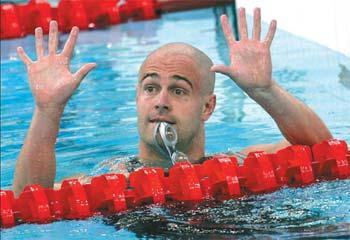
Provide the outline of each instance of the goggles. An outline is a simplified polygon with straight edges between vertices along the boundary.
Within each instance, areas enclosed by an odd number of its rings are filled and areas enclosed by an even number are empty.
[[[154,135],[153,137],[155,144],[162,154],[170,159],[173,165],[177,162],[182,161],[188,161],[188,159],[187,155],[181,152],[176,149],[176,145],[178,140],[178,138],[176,130],[171,124],[164,122],[158,122],[154,130]]]

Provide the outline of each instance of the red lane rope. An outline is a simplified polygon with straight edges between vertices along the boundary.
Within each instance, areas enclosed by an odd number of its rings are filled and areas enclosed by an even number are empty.
[[[155,0],[129,0],[125,1],[113,0],[104,1],[96,0],[61,0],[57,7],[53,7],[45,0],[30,0],[28,4],[11,4],[9,3],[1,4],[1,39],[17,38],[25,36],[29,34],[33,34],[36,27],[42,27],[44,33],[48,33],[49,29],[49,22],[52,20],[58,20],[59,31],[68,32],[73,26],[77,26],[82,30],[87,29],[102,28],[111,25],[117,24],[128,21],[129,19],[138,20],[148,20],[157,18],[160,14],[160,4]]]
[[[177,11],[222,5],[233,3],[233,0],[185,0],[113,0],[104,1],[98,0],[60,0],[58,7],[52,7],[47,0],[30,0],[28,4],[14,4],[8,3],[0,4],[1,16],[1,39],[19,38],[30,34],[34,34],[35,27],[42,27],[44,33],[48,33],[49,29],[49,23],[52,19],[58,21],[59,30],[63,32],[68,32],[73,26],[77,26],[82,30],[100,28],[104,28],[110,25],[120,24],[129,20],[150,20],[160,17],[161,12]]]
[[[18,198],[14,198],[12,190],[1,190],[1,227],[11,227],[20,223],[46,223],[63,219],[84,219],[95,215],[115,213],[146,204],[163,204],[170,201],[197,202],[207,199],[216,199],[221,200],[238,198],[248,194],[258,194],[272,192],[283,186],[299,187],[311,184],[317,180],[346,179],[350,177],[350,153],[346,141],[331,139],[311,147],[299,145],[290,146],[273,154],[268,154],[262,151],[252,152],[244,159],[243,164],[239,165],[236,157],[225,155],[217,155],[201,164],[192,164],[188,162],[179,162],[169,169],[169,173],[165,173],[162,168],[155,168],[145,167],[131,173],[128,180],[121,174],[106,174],[92,178],[90,184],[82,184],[76,179],[64,180],[59,190],[44,188],[36,184],[26,186]]]

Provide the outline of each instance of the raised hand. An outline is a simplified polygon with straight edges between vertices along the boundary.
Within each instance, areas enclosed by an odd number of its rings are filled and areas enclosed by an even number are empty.
[[[272,65],[271,61],[270,48],[276,29],[276,22],[274,19],[270,25],[269,30],[264,40],[260,42],[261,26],[261,18],[260,9],[256,8],[254,11],[254,25],[251,39],[248,38],[247,24],[246,20],[245,9],[240,7],[239,12],[239,28],[240,40],[236,41],[226,15],[221,15],[221,25],[229,48],[230,64],[229,66],[223,65],[216,65],[212,66],[211,71],[212,71],[224,74],[228,76],[235,81],[237,85],[245,91],[248,92],[258,89],[268,89],[273,84],[272,77]]]
[[[84,65],[76,73],[71,73],[70,68],[70,63],[71,57],[77,38],[79,30],[77,27],[73,27],[64,48],[61,53],[57,53],[58,39],[58,27],[56,21],[51,21],[50,24],[48,48],[48,55],[44,55],[43,38],[43,32],[41,27],[35,29],[35,36],[37,60],[33,61],[27,56],[22,47],[18,47],[17,50],[19,56],[26,66],[27,68],[30,86],[36,103],[36,106],[42,109],[51,108],[63,108],[86,74],[97,65],[94,63],[89,63]]]

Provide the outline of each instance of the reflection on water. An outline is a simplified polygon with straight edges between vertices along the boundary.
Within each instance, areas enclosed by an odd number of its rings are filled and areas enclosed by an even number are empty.
[[[149,52],[170,41],[180,41],[195,45],[209,55],[215,63],[228,63],[228,54],[226,44],[218,24],[218,13],[231,10],[207,9],[181,13],[168,14],[157,20],[113,26],[107,30],[99,30],[81,33],[72,63],[73,71],[86,62],[97,62],[97,67],[83,82],[65,109],[57,144],[57,181],[77,174],[96,175],[112,169],[107,160],[119,155],[122,160],[137,155],[138,134],[136,124],[135,87],[139,65]],[[283,189],[274,193],[223,202],[206,202],[192,207],[176,204],[165,206],[147,206],[106,218],[98,217],[82,221],[62,221],[44,225],[23,225],[0,232],[5,239],[28,239],[32,238],[53,239],[106,239],[106,237],[124,239],[143,236],[159,238],[225,238],[240,237],[253,238],[270,237],[287,238],[310,237],[314,234],[326,238],[344,238],[349,232],[350,212],[349,205],[350,197],[349,180],[317,183],[306,188],[292,189]],[[350,107],[348,103],[349,89],[345,86],[350,62],[349,58],[318,45],[279,30],[272,46],[273,76],[279,84],[312,107],[326,123],[335,137],[350,142]],[[208,154],[220,152],[235,151],[254,144],[276,142],[281,139],[281,134],[273,121],[261,107],[250,99],[225,76],[217,75],[215,90],[217,97],[217,107],[206,127],[206,150]],[[33,58],[35,52],[33,35],[25,38],[1,42],[1,188],[10,188],[12,183],[15,160],[20,150],[32,116],[33,102],[28,86],[24,67],[17,58],[15,48],[21,44]],[[262,24],[263,36],[269,26]],[[248,20],[248,26],[253,25],[251,16]],[[61,35],[62,44],[68,35]]]
[[[261,237],[265,236],[286,237],[310,237],[315,235],[326,238],[335,237],[339,238],[349,236],[350,232],[350,223],[347,223],[347,214],[350,210],[349,206],[339,210],[339,203],[346,199],[350,200],[349,184],[350,180],[334,182],[323,182],[301,189],[283,189],[277,192],[270,194],[251,196],[223,202],[206,202],[191,206],[180,203],[174,203],[164,206],[146,206],[133,210],[102,219],[106,224],[114,226],[117,230],[126,228],[135,233],[140,237],[190,237],[195,233],[197,236],[218,238],[234,236],[239,237]],[[314,197],[321,194],[328,196],[320,198]],[[343,192],[338,195],[338,191]]]

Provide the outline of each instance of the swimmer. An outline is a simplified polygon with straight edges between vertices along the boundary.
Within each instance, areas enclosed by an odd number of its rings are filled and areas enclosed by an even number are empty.
[[[205,123],[215,110],[216,98],[214,92],[215,74],[219,73],[227,76],[264,109],[275,121],[284,137],[280,142],[247,147],[240,152],[246,154],[251,151],[262,150],[271,153],[292,144],[312,145],[333,137],[323,122],[310,108],[283,89],[272,77],[272,66],[270,49],[276,29],[276,20],[271,21],[266,37],[261,40],[261,17],[259,8],[254,9],[253,37],[249,38],[244,8],[239,8],[239,28],[240,40],[236,41],[226,15],[221,15],[221,25],[228,45],[230,62],[228,66],[214,64],[205,53],[191,45],[183,43],[170,43],[160,47],[149,54],[141,65],[139,72],[136,94],[138,132],[140,136],[138,160],[145,166],[158,166],[166,168],[172,164],[154,139],[154,131],[160,123],[167,123],[176,131],[177,137],[176,150],[184,154],[193,163],[204,161],[205,153]],[[17,196],[26,185],[36,183],[48,188],[53,188],[56,170],[55,146],[60,120],[66,104],[83,79],[97,64],[88,62],[73,74],[70,70],[69,65],[78,34],[78,28],[74,26],[61,53],[57,53],[58,37],[57,21],[50,22],[48,55],[44,55],[43,32],[40,27],[35,30],[37,61],[30,59],[21,47],[17,48],[19,56],[27,67],[29,82],[35,101],[35,107],[31,124],[22,148],[17,160],[13,185],[14,191]]]

